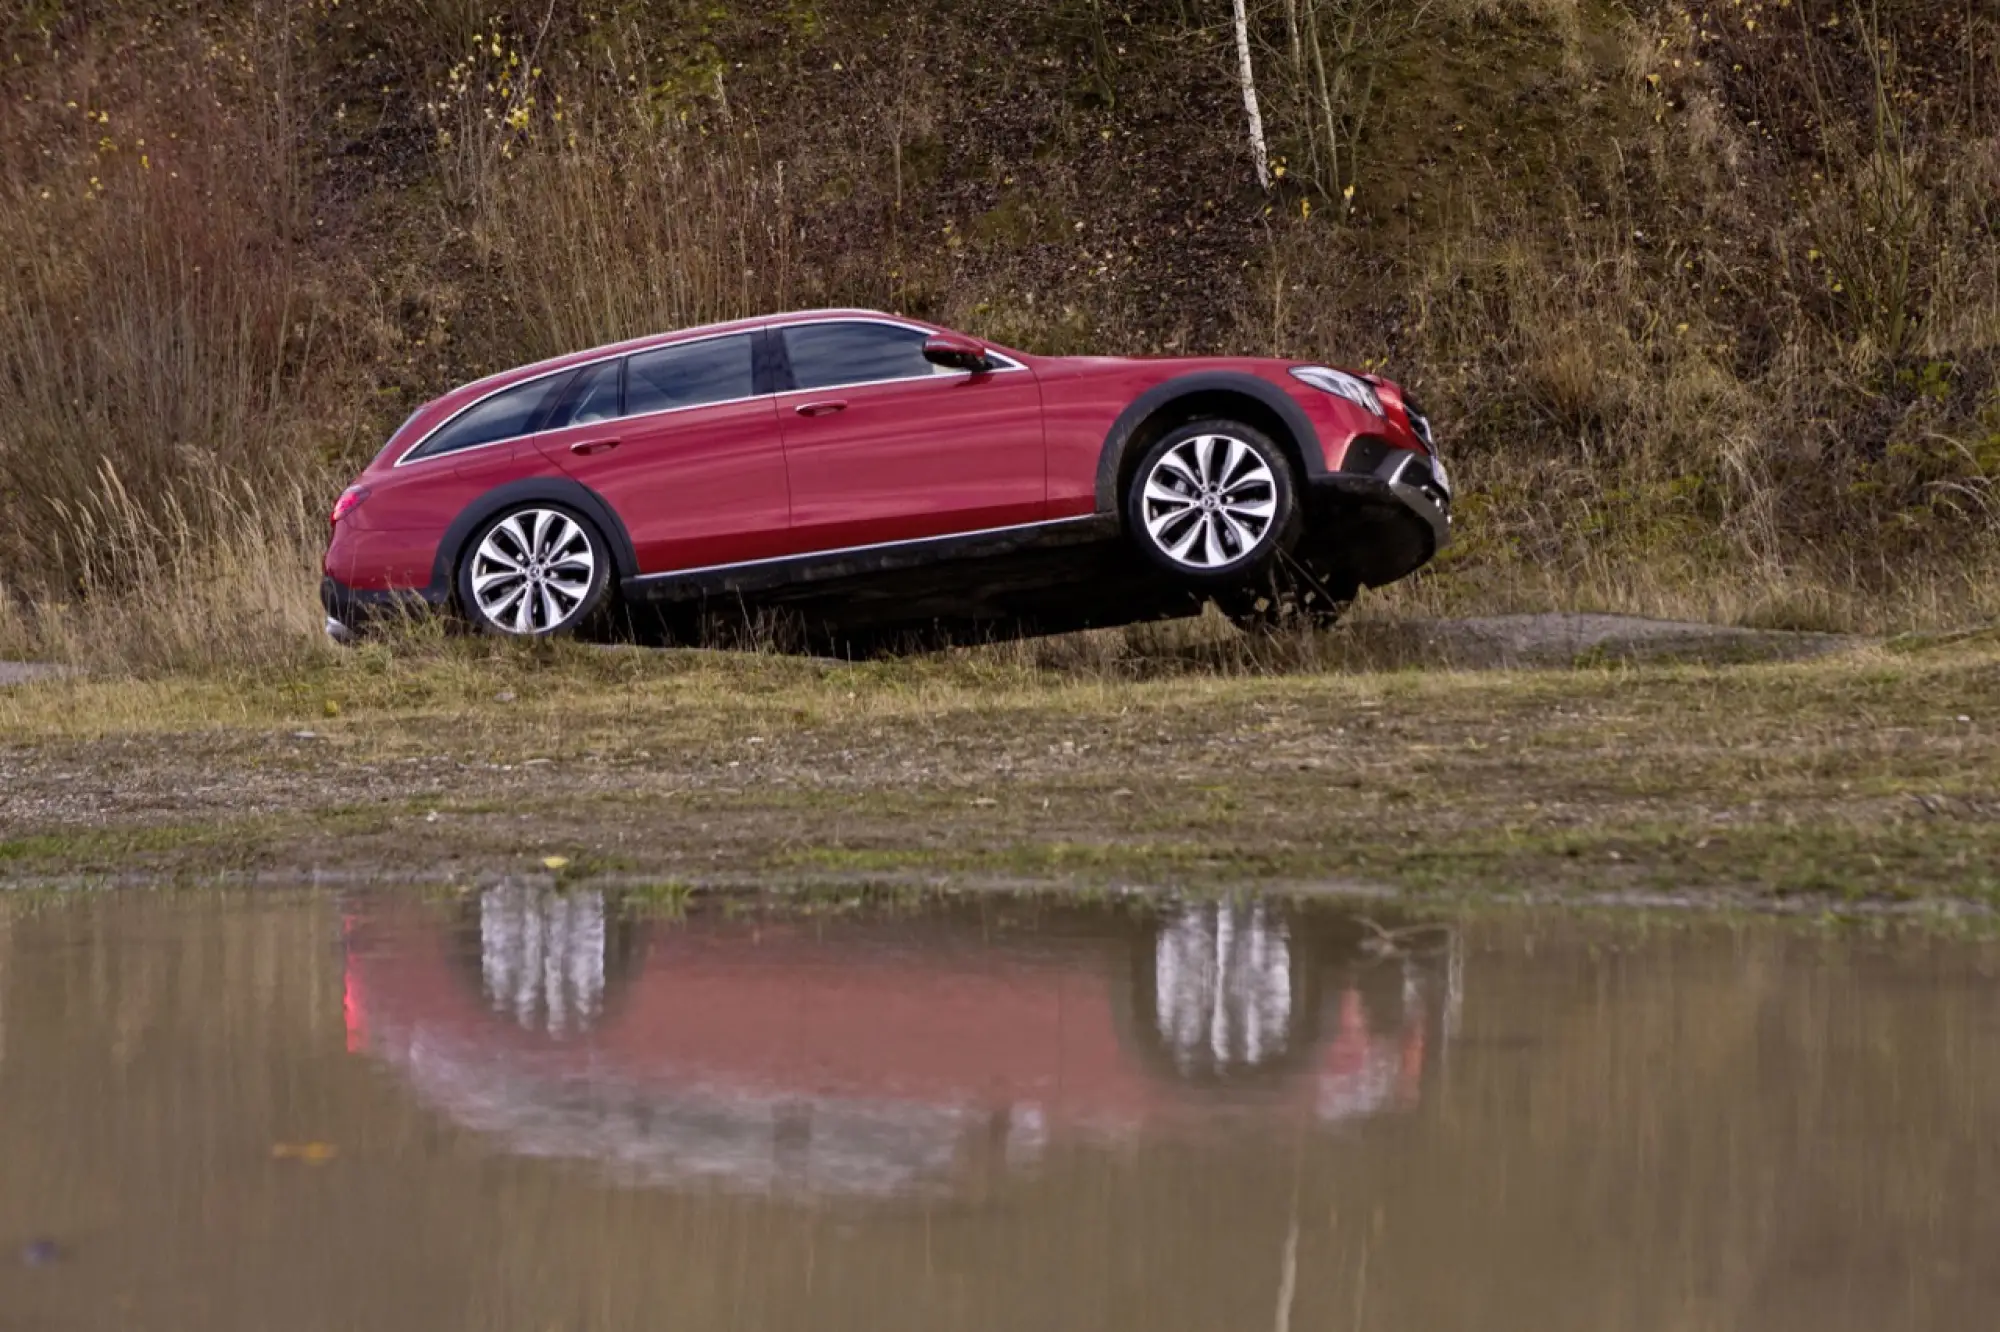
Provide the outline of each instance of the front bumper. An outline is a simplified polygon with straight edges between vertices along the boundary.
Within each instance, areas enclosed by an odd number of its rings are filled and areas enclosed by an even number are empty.
[[[1428,455],[1364,435],[1350,444],[1339,470],[1314,478],[1310,500],[1316,512],[1312,527],[1322,534],[1317,540],[1334,562],[1366,586],[1380,586],[1406,576],[1432,559],[1448,545],[1452,536],[1451,494],[1434,472]]]

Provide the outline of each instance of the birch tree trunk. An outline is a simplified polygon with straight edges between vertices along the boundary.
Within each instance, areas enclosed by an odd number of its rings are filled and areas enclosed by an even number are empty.
[[[1269,191],[1271,180],[1267,149],[1254,79],[1245,0],[1233,0],[1234,31],[1238,58],[1239,76],[1248,122],[1248,129],[1253,162],[1260,187]]]

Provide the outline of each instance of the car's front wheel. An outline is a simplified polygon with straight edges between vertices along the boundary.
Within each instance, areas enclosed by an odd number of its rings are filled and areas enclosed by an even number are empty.
[[[1267,564],[1290,534],[1297,514],[1292,470],[1281,449],[1264,434],[1237,421],[1211,420],[1190,423],[1169,433],[1142,455],[1126,499],[1126,526],[1151,562],[1188,583],[1207,588],[1234,586]]]
[[[570,632],[589,621],[602,605],[608,592],[611,560],[604,539],[587,519],[566,509],[548,504],[532,504],[505,510],[477,528],[458,571],[458,600],[464,614],[477,628],[496,634],[534,638]]]

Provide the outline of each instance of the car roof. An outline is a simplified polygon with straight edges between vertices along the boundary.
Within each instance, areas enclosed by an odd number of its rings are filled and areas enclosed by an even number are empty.
[[[566,353],[532,363],[509,368],[459,386],[440,397],[437,402],[480,395],[506,385],[607,356],[630,353],[689,340],[738,332],[747,332],[777,324],[847,318],[888,320],[924,327],[936,327],[923,321],[875,310],[859,308],[821,308],[776,313],[650,334]]]

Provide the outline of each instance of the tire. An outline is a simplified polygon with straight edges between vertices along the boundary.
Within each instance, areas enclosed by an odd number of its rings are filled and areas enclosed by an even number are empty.
[[[1294,473],[1282,450],[1264,434],[1239,422],[1211,418],[1174,429],[1145,452],[1133,474],[1125,500],[1125,521],[1132,539],[1150,562],[1187,585],[1207,590],[1237,587],[1270,564],[1279,550],[1295,536],[1298,519]]]
[[[611,554],[607,543],[589,519],[559,504],[535,502],[509,507],[480,525],[467,545],[457,573],[457,600],[462,613],[481,632],[510,637],[544,637],[567,634],[590,622],[604,606],[610,590]]]

